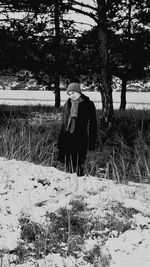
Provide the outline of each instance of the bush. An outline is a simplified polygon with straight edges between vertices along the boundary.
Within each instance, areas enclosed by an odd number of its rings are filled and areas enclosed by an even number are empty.
[[[58,210],[57,213],[46,213],[47,223],[43,225],[36,222],[32,221],[30,217],[25,214],[22,214],[19,220],[20,227],[21,231],[21,241],[16,250],[18,258],[19,263],[25,262],[30,255],[34,256],[36,259],[40,258],[44,255],[48,255],[50,253],[59,253],[64,256],[69,255],[74,255],[81,250],[81,246],[84,241],[83,237],[84,237],[86,231],[86,227],[88,219],[84,213],[85,209],[85,203],[80,199],[75,199],[70,201],[69,205],[70,207],[69,209],[65,207]]]

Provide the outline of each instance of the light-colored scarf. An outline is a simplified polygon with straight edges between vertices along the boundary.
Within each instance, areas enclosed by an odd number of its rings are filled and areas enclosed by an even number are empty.
[[[69,116],[68,120],[67,129],[70,133],[73,133],[75,129],[76,120],[78,113],[78,109],[80,101],[81,103],[81,98],[76,99],[78,100],[72,101],[71,102],[71,107]]]

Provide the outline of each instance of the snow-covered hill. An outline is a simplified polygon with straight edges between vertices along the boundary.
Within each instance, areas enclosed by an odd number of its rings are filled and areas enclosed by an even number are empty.
[[[96,266],[125,267],[129,266],[150,267],[150,184],[138,184],[130,182],[127,184],[118,184],[114,181],[104,179],[104,174],[101,178],[89,176],[78,177],[74,174],[70,174],[60,171],[53,167],[47,167],[30,163],[0,158],[0,243],[1,267],[13,266],[18,266],[27,267],[31,266],[48,267],[52,266],[65,267],[77,267],[81,266],[92,267]],[[37,253],[36,241],[37,239],[41,251]],[[43,250],[42,241],[49,250]],[[40,237],[44,235],[43,239]]]

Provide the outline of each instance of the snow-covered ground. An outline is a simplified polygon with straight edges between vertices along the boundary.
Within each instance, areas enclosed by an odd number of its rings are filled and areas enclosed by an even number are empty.
[[[0,104],[17,105],[47,105],[54,106],[55,100],[55,96],[54,92],[50,91],[34,91],[20,90],[22,91],[17,90],[13,91],[14,90],[0,90]],[[145,109],[150,108],[150,92],[127,92],[126,96],[127,98],[127,108]],[[101,108],[101,94],[98,92],[84,92],[84,94],[90,97],[90,99],[94,101],[96,108]],[[114,108],[119,108],[120,104],[120,92],[113,92],[113,98]],[[67,98],[67,95],[65,91],[61,91],[61,105],[63,105]]]
[[[53,167],[47,167],[31,163],[12,160],[7,160],[4,158],[0,158],[0,245],[1,267],[11,267],[18,266],[27,267],[31,266],[48,267],[77,267],[82,266],[86,267],[103,266],[106,265],[94,265],[89,261],[85,261],[85,256],[93,250],[95,246],[101,249],[102,255],[110,258],[109,267],[150,267],[150,184],[139,184],[130,182],[127,184],[118,184],[114,181],[101,178],[89,176],[77,177],[73,174],[68,174]],[[50,254],[40,259],[36,260],[31,256],[25,264],[15,264],[15,255],[8,252],[15,250],[19,242],[24,242],[21,239],[21,228],[19,223],[19,219],[23,214],[30,217],[32,221],[44,225],[46,224],[46,214],[56,214],[59,209],[64,207],[69,211],[71,208],[70,202],[75,199],[82,200],[85,204],[85,215],[89,222],[96,226],[98,221],[103,227],[99,231],[96,227],[89,231],[89,235],[86,235],[84,242],[80,247],[80,253],[77,257],[71,256],[62,256],[59,252]],[[105,237],[105,244],[100,245],[102,236]]]

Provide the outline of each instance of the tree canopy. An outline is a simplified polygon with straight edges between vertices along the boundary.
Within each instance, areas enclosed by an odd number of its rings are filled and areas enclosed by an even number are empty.
[[[144,77],[149,70],[150,60],[150,34],[149,17],[150,9],[149,0],[140,1],[130,0],[126,1],[122,0],[115,0],[111,1],[101,0],[82,1],[78,0],[39,0],[35,1],[31,0],[0,0],[1,15],[0,20],[0,35],[1,39],[0,48],[0,61],[1,69],[11,67],[16,71],[20,68],[28,68],[37,74],[37,77],[42,77],[41,73],[50,75],[49,83],[55,83],[56,105],[58,108],[60,104],[60,91],[59,87],[60,79],[60,75],[64,77],[71,77],[72,75],[89,74],[97,73],[99,76],[100,89],[102,95],[103,115],[105,122],[110,122],[113,118],[112,88],[111,83],[113,73],[122,79],[125,85],[128,80],[138,78]],[[79,23],[74,16],[69,17],[70,11],[92,19],[95,24],[90,31],[86,31],[82,33],[74,26]]]

